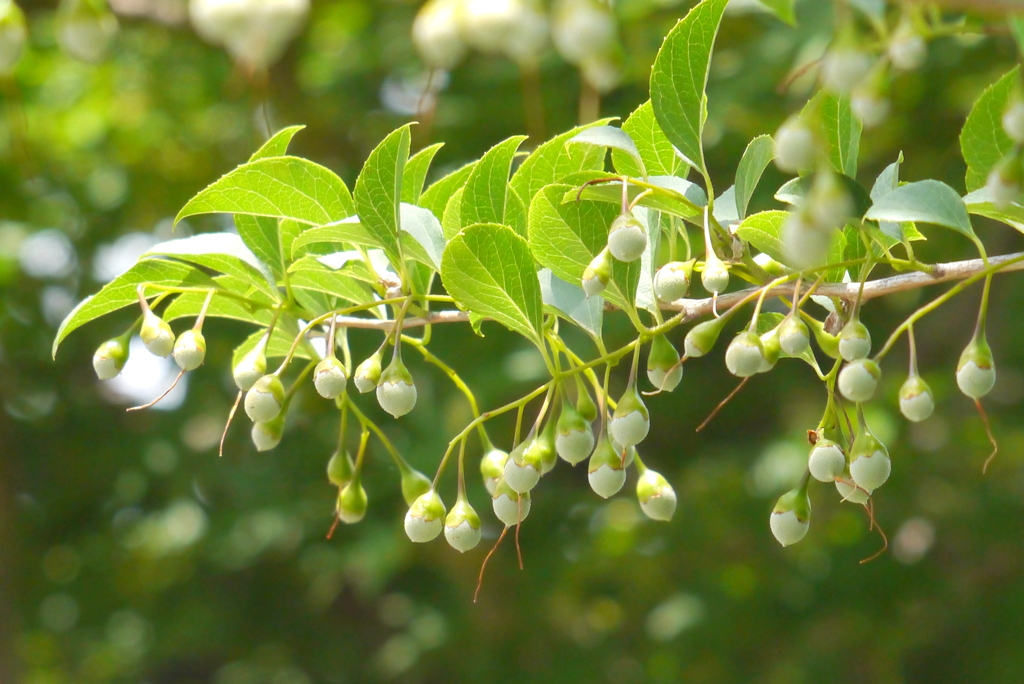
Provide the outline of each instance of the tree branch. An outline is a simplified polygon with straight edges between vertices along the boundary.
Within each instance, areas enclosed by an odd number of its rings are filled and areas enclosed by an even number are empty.
[[[920,272],[905,273],[865,282],[862,300],[868,300],[899,292],[947,282],[964,280],[981,272],[991,265],[1007,264],[997,272],[1024,271],[1024,251],[990,258],[987,266],[981,259],[975,259],[935,264],[930,273]],[[695,320],[713,313],[711,298],[699,299],[682,299],[665,305],[664,309],[684,312],[684,322]],[[403,322],[403,329],[419,327],[430,324],[469,322],[468,314],[457,309],[430,313],[427,317],[406,318]],[[861,285],[857,282],[847,283],[830,283],[819,285],[815,291],[817,295],[854,301]],[[391,330],[395,321],[347,316],[338,316],[336,325],[358,329]],[[749,288],[718,296],[717,307],[720,311],[730,309],[760,288]],[[794,294],[793,284],[786,284],[770,289],[765,298],[790,297]]]

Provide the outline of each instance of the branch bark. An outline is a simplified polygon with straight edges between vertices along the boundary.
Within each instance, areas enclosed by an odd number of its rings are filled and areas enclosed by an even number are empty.
[[[862,300],[869,300],[902,291],[911,290],[942,283],[963,280],[979,273],[987,267],[980,258],[960,261],[934,264],[931,273],[919,272],[905,273],[865,282]],[[712,298],[697,299],[682,299],[666,305],[665,310],[684,312],[684,321],[691,321],[714,313]],[[403,329],[421,327],[428,324],[435,324],[468,322],[469,314],[456,310],[433,312],[427,317],[407,318],[403,323]],[[820,285],[814,294],[852,301],[856,298],[860,287],[859,282],[847,283],[831,283]],[[395,321],[347,316],[338,316],[336,325],[359,329],[391,330]],[[989,258],[988,266],[1005,264],[997,273],[1024,270],[1024,251]],[[717,310],[727,310],[760,288],[748,288],[739,291],[728,293],[717,298]],[[788,297],[793,295],[794,289],[790,283],[768,290],[765,298]]]

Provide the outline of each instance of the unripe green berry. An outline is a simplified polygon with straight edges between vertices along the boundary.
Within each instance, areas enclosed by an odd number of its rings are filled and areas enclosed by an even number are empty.
[[[417,499],[431,490],[432,484],[431,480],[424,474],[412,468],[405,467],[401,473],[401,489],[405,502],[411,506]]]
[[[809,347],[810,334],[806,324],[797,316],[791,314],[785,318],[779,327],[779,344],[781,349],[787,356],[796,357],[804,353]]]
[[[109,380],[119,375],[128,359],[129,348],[123,339],[118,338],[106,341],[98,347],[93,357],[93,366],[97,377],[101,380]]]
[[[318,394],[327,399],[335,399],[343,394],[347,385],[347,376],[343,365],[335,356],[330,355],[320,361],[313,372],[313,383]]]
[[[605,248],[594,258],[584,271],[582,278],[582,287],[588,297],[600,294],[606,287],[610,280],[611,276],[612,257],[608,248]]]
[[[762,361],[757,373],[766,373],[773,369],[781,355],[781,348],[779,342],[779,338],[777,329],[773,329],[759,336],[762,347]]]
[[[182,370],[191,371],[202,365],[205,359],[206,351],[206,340],[200,331],[189,329],[180,334],[175,342],[173,350],[173,357],[176,363]]]
[[[376,388],[376,394],[379,406],[394,417],[399,418],[409,413],[415,406],[417,399],[417,390],[411,375],[402,362],[400,358],[396,356],[381,376]]]
[[[981,336],[974,338],[961,354],[957,367],[956,376],[958,386],[964,395],[977,400],[987,395],[993,389],[996,379],[996,373],[993,356],[985,338]]]
[[[359,392],[363,394],[373,391],[377,386],[381,378],[381,353],[378,351],[363,361],[356,369],[354,376],[354,382]]]
[[[267,422],[254,422],[251,432],[251,438],[258,451],[262,452],[274,449],[278,446],[283,436],[284,420],[284,416],[280,416]]]
[[[492,496],[492,507],[496,517],[509,528],[528,518],[531,508],[531,498],[529,492],[518,493],[509,486],[505,480],[500,479]]]
[[[738,377],[745,378],[758,373],[764,361],[763,347],[759,336],[749,331],[745,331],[738,334],[728,346],[725,356],[725,362],[729,372]]]
[[[1001,121],[1003,129],[1013,142],[1018,143],[1024,143],[1024,101],[1018,100],[1014,100],[1009,105],[1003,114]]]
[[[492,448],[484,456],[481,460],[480,468],[482,477],[487,491],[493,496],[498,482],[503,476],[504,468],[509,456],[508,453],[496,448]]]
[[[272,374],[261,377],[245,395],[244,407],[247,414],[251,420],[258,423],[271,421],[281,413],[285,398],[285,390],[280,378],[276,375]]]
[[[773,534],[782,546],[788,546],[796,543],[803,539],[809,528],[811,507],[809,497],[807,496],[806,485],[782,495],[777,502],[770,517],[770,528]]]
[[[842,475],[846,467],[846,457],[840,446],[831,440],[820,438],[811,449],[808,458],[808,469],[812,477],[821,482],[831,482]]]
[[[880,377],[880,370],[877,363],[869,359],[861,359],[847,364],[840,372],[838,378],[838,386],[841,393],[848,400],[859,403],[867,402],[874,396]]]
[[[824,324],[816,319],[805,314],[800,316],[808,325],[820,349],[828,356],[834,359],[842,358],[839,351],[839,338],[825,330]]]
[[[359,477],[357,477],[342,487],[337,500],[336,511],[340,520],[347,524],[354,524],[360,522],[365,516],[368,506],[368,497]]]
[[[727,321],[727,317],[723,316],[697,324],[689,331],[684,339],[684,351],[687,357],[696,358],[704,356],[713,348]]]
[[[653,338],[647,361],[647,375],[650,382],[657,390],[671,392],[679,385],[683,375],[683,369],[678,352],[665,335],[658,335]]]
[[[782,172],[794,174],[814,167],[816,153],[816,144],[813,132],[796,114],[782,124],[774,136],[775,152],[774,162]]]
[[[592,423],[597,418],[598,410],[595,403],[584,385],[580,382],[577,399],[576,410],[588,423]]]
[[[849,460],[849,471],[854,482],[869,493],[881,486],[886,482],[891,472],[891,462],[886,448],[871,432],[862,421],[859,431],[851,448]]]
[[[643,441],[649,433],[650,425],[649,411],[642,400],[634,385],[630,385],[619,400],[609,426],[609,434],[616,442],[625,447],[631,447]]]
[[[675,261],[667,263],[656,272],[653,285],[655,294],[661,302],[673,302],[686,296],[690,283],[694,262],[691,260],[686,262]]]
[[[585,420],[572,405],[566,402],[559,417],[557,425],[557,434],[555,438],[555,445],[558,456],[572,465],[576,465],[586,459],[593,451],[595,444],[595,438],[590,423]]]
[[[169,356],[173,351],[175,340],[173,332],[169,324],[151,311],[146,311],[140,332],[140,336],[148,351],[156,356],[163,358]]]
[[[406,533],[410,540],[416,543],[426,543],[437,537],[442,531],[446,510],[443,502],[437,492],[432,489],[416,499],[409,509],[405,517],[404,525]]]
[[[467,501],[460,498],[446,517],[444,531],[446,539],[450,546],[462,553],[472,549],[479,544],[481,537],[481,522],[477,513]]]
[[[254,386],[256,382],[266,374],[267,368],[267,361],[264,350],[264,346],[262,343],[245,355],[233,369],[233,378],[236,385],[241,391],[247,392]]]
[[[836,488],[843,501],[864,505],[869,501],[869,494],[851,483],[853,478],[848,469],[843,474],[840,479],[836,479]]]
[[[639,478],[637,484],[637,495],[641,508],[646,516],[654,520],[665,521],[671,520],[677,505],[677,497],[675,491],[662,475],[652,470],[647,469]]]
[[[707,292],[715,294],[723,292],[728,288],[730,277],[728,269],[724,263],[716,256],[712,252],[705,262],[701,275],[702,284]]]
[[[612,223],[609,231],[608,244],[609,251],[614,258],[623,262],[634,262],[642,256],[648,245],[648,237],[643,224],[630,213],[625,213],[618,216]]]
[[[541,476],[543,467],[542,459],[543,449],[530,449],[536,440],[535,436],[531,435],[511,452],[505,466],[503,473],[504,479],[513,490],[519,493],[528,492],[536,486]]]
[[[556,438],[557,436],[556,421],[549,419],[544,428],[533,443],[527,448],[539,451],[540,455],[541,471],[542,476],[552,470],[557,463],[559,457],[556,448]],[[533,461],[533,456],[528,459]]]
[[[625,482],[626,472],[620,456],[607,438],[602,436],[589,460],[588,469],[588,480],[593,491],[603,498],[608,498],[620,491]]]
[[[917,375],[910,375],[901,387],[899,394],[899,404],[901,412],[907,419],[913,422],[922,422],[931,416],[935,406],[932,391],[926,382]]]
[[[845,324],[839,336],[839,353],[845,361],[853,361],[866,358],[870,353],[872,344],[869,330],[859,319],[853,318]]]
[[[328,480],[334,485],[340,488],[349,483],[354,478],[354,464],[350,455],[342,450],[337,450],[331,457],[327,466],[327,470]]]

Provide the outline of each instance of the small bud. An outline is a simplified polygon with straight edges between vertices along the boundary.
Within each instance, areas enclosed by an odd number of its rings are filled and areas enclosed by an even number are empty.
[[[412,468],[405,467],[401,473],[401,489],[405,502],[411,506],[417,499],[431,490],[432,486],[432,482],[426,475]]]
[[[677,497],[675,491],[662,475],[652,470],[647,469],[639,478],[637,484],[637,495],[641,508],[646,516],[654,520],[665,521],[671,520],[677,505]]]
[[[609,434],[616,442],[625,447],[631,447],[643,441],[648,434],[650,427],[650,421],[649,412],[636,389],[632,383],[619,400],[609,425]]]
[[[351,456],[346,452],[339,450],[333,454],[328,463],[327,468],[328,481],[337,487],[342,488],[352,480],[354,476],[354,465]]]
[[[394,417],[399,418],[409,413],[415,406],[417,399],[417,390],[411,375],[402,362],[397,352],[387,369],[382,374],[376,388],[376,394],[379,406]]]
[[[839,336],[839,353],[845,361],[853,361],[866,358],[871,350],[872,344],[869,329],[857,318],[852,318],[843,328]]]
[[[254,386],[256,382],[266,374],[267,368],[267,361],[264,350],[265,344],[261,343],[240,360],[233,370],[233,378],[236,385],[241,391],[247,392]]]
[[[531,448],[537,439],[533,433],[510,453],[503,472],[504,479],[513,490],[520,493],[528,492],[536,486],[541,476],[543,467],[542,458],[544,450]]]
[[[858,85],[872,68],[872,56],[858,49],[850,47],[839,47],[831,50],[822,58],[821,69],[821,76],[824,86],[831,91],[838,93],[848,92]]]
[[[161,358],[169,356],[173,350],[175,339],[173,332],[169,324],[151,311],[146,311],[141,329],[140,336],[149,352]]]
[[[846,457],[840,446],[833,441],[820,437],[810,451],[808,461],[808,469],[812,477],[821,482],[831,482],[842,475],[846,467]]]
[[[781,349],[787,356],[796,357],[801,355],[808,349],[810,336],[807,326],[797,315],[789,314],[779,326],[779,344]]]
[[[647,247],[648,239],[646,231],[642,223],[630,213],[623,213],[613,221],[609,230],[608,248],[612,256],[616,259],[623,262],[630,262],[635,261],[641,257]]]
[[[696,325],[689,331],[684,339],[684,350],[687,357],[696,358],[706,355],[714,346],[727,321],[727,316],[721,316]]]
[[[907,419],[913,422],[922,422],[932,415],[935,406],[932,391],[926,382],[914,373],[906,379],[899,392],[899,404],[901,412]]]
[[[813,168],[815,164],[816,146],[814,134],[808,126],[800,119],[799,115],[794,115],[780,126],[774,137],[775,149],[775,164],[782,172],[794,174]]]
[[[603,498],[608,498],[620,491],[625,482],[626,474],[621,455],[615,449],[607,437],[602,436],[589,460],[588,471],[588,480],[593,491]]]
[[[377,386],[381,377],[381,352],[378,351],[363,361],[356,369],[354,376],[354,382],[359,392],[364,394],[373,391]]]
[[[683,375],[683,369],[678,352],[665,335],[658,335],[653,338],[647,361],[647,373],[648,379],[654,388],[660,391],[672,392],[679,384]]]
[[[595,403],[584,385],[580,382],[576,406],[577,411],[587,422],[591,423],[597,418],[598,410]]]
[[[595,438],[589,422],[585,420],[571,404],[565,402],[558,420],[555,444],[558,456],[572,465],[576,465],[586,459],[593,451],[595,444]]]
[[[335,399],[343,394],[347,385],[347,376],[343,365],[334,355],[329,355],[320,361],[313,372],[313,382],[316,390],[324,399]]]
[[[976,335],[962,353],[959,360],[956,373],[957,384],[963,394],[977,400],[987,395],[993,389],[996,379],[996,371],[991,350],[984,335]]]
[[[706,291],[710,293],[717,294],[723,292],[728,288],[730,277],[728,269],[724,263],[715,255],[711,253],[705,262],[701,275],[702,284]]]
[[[505,480],[500,479],[492,496],[492,507],[496,517],[509,528],[528,518],[531,508],[531,498],[529,492],[518,493],[509,486]]]
[[[761,364],[757,373],[767,373],[773,369],[781,355],[781,348],[779,342],[779,337],[777,328],[769,331],[759,336],[763,351]]]
[[[509,456],[508,453],[496,448],[492,448],[484,456],[481,460],[480,468],[482,477],[486,488],[489,494],[493,496],[498,482],[503,476],[504,468]]]
[[[838,384],[841,394],[848,400],[859,403],[867,402],[874,396],[880,377],[880,370],[877,363],[869,359],[861,359],[848,363],[840,372],[838,378]]]
[[[611,276],[611,253],[607,247],[594,258],[584,271],[582,278],[582,287],[588,297],[600,294],[606,288]]]
[[[206,351],[206,344],[204,336],[197,330],[189,329],[182,333],[175,342],[173,350],[173,357],[176,363],[182,370],[191,371],[202,365],[205,359]]]
[[[1024,143],[1024,101],[1018,100],[1013,100],[1004,112],[1001,121],[1003,129],[1013,142],[1018,143]]]
[[[479,516],[470,504],[463,499],[459,499],[445,519],[445,537],[450,546],[462,553],[472,549],[479,544],[481,537],[481,522]]]
[[[846,469],[840,479],[836,480],[836,488],[843,501],[864,505],[869,501],[869,494],[852,483],[853,479],[848,469]]]
[[[806,483],[800,487],[785,494],[779,498],[770,517],[770,527],[773,534],[782,546],[788,546],[796,543],[803,539],[809,528],[811,505],[807,494]]]
[[[354,524],[360,522],[365,516],[368,506],[368,500],[366,492],[361,483],[360,478],[356,477],[340,489],[336,505],[336,509],[339,519],[346,524]]]
[[[280,378],[276,375],[272,374],[261,377],[246,394],[244,404],[247,415],[255,422],[267,422],[272,420],[280,414],[285,400],[285,390]]]
[[[558,454],[556,448],[557,426],[555,420],[549,419],[535,441],[527,448],[537,450],[540,454],[541,472],[542,476],[552,470],[558,462]],[[534,457],[530,457],[531,462]]]
[[[922,67],[927,57],[927,45],[923,37],[917,33],[912,21],[908,19],[903,19],[897,28],[888,46],[887,54],[894,68],[904,71],[912,71]]]
[[[119,375],[128,359],[129,348],[123,339],[116,338],[103,343],[97,349],[93,357],[93,366],[97,377],[101,380],[109,380]]]
[[[416,499],[409,509],[405,517],[404,525],[407,536],[415,543],[426,543],[437,537],[442,531],[446,510],[443,502],[435,490],[431,489]]]
[[[828,356],[834,359],[842,358],[839,351],[839,337],[829,333],[822,322],[809,316],[803,315],[802,319],[807,323],[813,334],[816,342],[821,350]]]
[[[258,451],[262,452],[271,450],[277,447],[283,436],[284,416],[279,416],[267,422],[254,422],[251,432],[251,438]]]
[[[726,349],[725,362],[729,372],[738,377],[745,378],[758,373],[764,362],[764,353],[762,344],[758,335],[748,331],[739,333]]]
[[[654,291],[658,299],[663,302],[673,302],[686,296],[692,275],[694,260],[684,262],[675,261],[667,263],[656,272],[654,279]]]

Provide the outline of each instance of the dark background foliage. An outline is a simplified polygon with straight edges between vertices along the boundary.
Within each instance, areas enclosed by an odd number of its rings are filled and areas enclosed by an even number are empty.
[[[693,429],[734,385],[717,354],[688,365],[679,390],[651,400],[653,431],[642,452],[676,487],[681,503],[670,525],[644,520],[628,491],[606,503],[590,493],[584,473],[561,465],[535,493],[533,513],[520,534],[526,568],[517,570],[512,545],[502,546],[489,566],[479,604],[471,602],[480,562],[498,530],[476,477],[469,496],[485,517],[485,544],[462,557],[440,541],[421,547],[406,541],[396,474],[385,454],[374,448],[366,481],[371,503],[367,520],[326,540],[335,493],[323,473],[336,436],[335,415],[310,391],[293,410],[281,448],[257,455],[239,422],[220,461],[215,445],[233,396],[226,364],[244,329],[225,323],[209,324],[210,355],[178,410],[132,414],[94,379],[90,353],[121,324],[104,320],[72,335],[53,363],[49,347],[62,310],[99,287],[94,266],[104,248],[130,232],[169,234],[169,220],[191,195],[247,157],[264,138],[262,96],[222,52],[203,44],[186,24],[125,15],[109,57],[95,66],[73,61],[55,45],[52,2],[27,2],[33,43],[5,92],[0,141],[0,682],[290,684],[387,681],[432,682],[1020,682],[1024,676],[1024,549],[1024,428],[1020,421],[1024,288],[1018,275],[1001,276],[994,287],[990,335],[1001,375],[988,407],[1003,449],[986,477],[980,471],[989,446],[973,406],[956,391],[952,367],[974,324],[978,287],[927,319],[918,329],[923,372],[936,391],[939,409],[927,423],[910,427],[893,407],[906,365],[900,353],[886,360],[883,390],[868,417],[893,454],[894,476],[877,496],[876,515],[891,541],[888,554],[861,566],[881,545],[860,507],[840,503],[832,487],[815,487],[812,531],[800,545],[782,550],[767,530],[771,502],[798,477],[825,395],[806,366],[790,362],[755,380],[700,435]],[[267,112],[273,127],[304,123],[292,149],[353,179],[367,151],[410,115],[386,109],[381,93],[422,74],[408,38],[415,2],[316,1],[307,28],[270,75]],[[860,181],[866,184],[903,149],[905,179],[938,178],[964,190],[957,134],[973,99],[1016,59],[1008,36],[976,36],[936,40],[926,67],[893,83],[893,116],[863,137]],[[731,13],[725,21],[709,85],[709,160],[715,177],[729,178],[749,137],[771,131],[806,98],[806,90],[775,92],[802,48],[829,39],[830,3],[798,2],[798,29],[763,14]],[[495,142],[526,129],[518,72],[510,61],[475,56],[452,73],[431,126],[417,128],[415,147],[444,140],[435,173],[476,157]],[[467,328],[436,329],[434,351],[456,366],[487,408],[531,388],[542,370],[521,341],[495,325],[480,339]],[[431,473],[448,439],[468,418],[463,398],[433,369],[414,364],[422,399],[414,414],[385,428],[414,465]],[[620,3],[628,79],[603,102],[602,114],[624,116],[645,99],[647,73],[661,39],[689,3],[633,0]],[[574,70],[550,53],[541,62],[546,132],[557,133],[575,124],[580,83]],[[26,245],[42,232],[73,249],[66,270],[45,274],[24,271]],[[872,303],[863,314],[879,338],[929,294],[920,291]],[[971,249],[952,235],[934,231],[919,253],[929,261],[967,257]],[[1022,248],[1013,230],[975,222],[995,254]],[[754,206],[766,209],[783,177],[770,168]],[[355,334],[355,349],[367,353],[379,340]],[[217,219],[201,219],[186,229],[214,230]],[[508,446],[510,425],[491,433]]]

